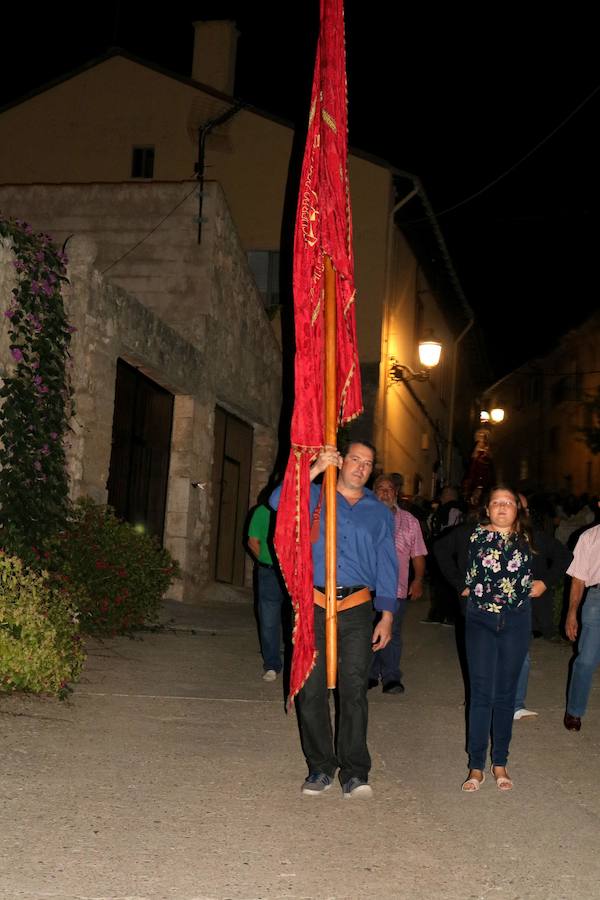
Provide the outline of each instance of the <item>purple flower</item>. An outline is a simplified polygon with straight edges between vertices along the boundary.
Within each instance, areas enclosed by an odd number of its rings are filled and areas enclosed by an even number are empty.
[[[16,312],[16,308],[11,308],[4,311],[4,316],[9,319],[12,319]]]
[[[43,262],[45,257],[43,251],[40,250],[35,253],[35,259],[40,262]]]
[[[41,464],[42,463],[38,460],[36,460],[33,465],[34,469],[35,469],[38,471],[40,471],[42,467]]]
[[[73,326],[69,326],[68,325],[67,330],[69,333],[73,333],[77,332],[78,329],[75,327]]]
[[[42,394],[48,393],[49,389],[47,386],[42,384],[38,388],[38,392]]]
[[[36,360],[31,363],[31,368],[35,370],[39,369],[40,364],[39,361],[40,360]]]
[[[44,444],[41,448],[40,452],[44,455],[48,455],[50,451],[48,444]]]
[[[19,272],[24,271],[25,267],[24,263],[20,260],[17,259],[13,261],[13,265],[15,269]]]
[[[54,441],[58,438],[58,433],[55,432],[51,432],[50,434],[50,438]]]
[[[30,287],[32,294],[37,295],[40,293],[41,288],[41,284],[38,282],[32,279],[31,283],[31,287]]]
[[[53,292],[52,286],[48,280],[41,281],[41,289],[43,293],[47,296],[52,296]]]
[[[19,348],[15,347],[11,347],[11,356],[12,354],[14,360],[18,362],[22,361],[23,360],[23,356],[22,352]]]
[[[37,386],[38,385],[42,383],[42,377],[39,375],[38,375],[34,377],[34,382]]]

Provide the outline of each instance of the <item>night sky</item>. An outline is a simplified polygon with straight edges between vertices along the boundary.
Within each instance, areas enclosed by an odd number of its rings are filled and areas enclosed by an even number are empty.
[[[542,17],[517,5],[474,7],[469,14],[448,6],[441,14],[437,4],[419,4],[418,11],[406,4],[346,1],[350,144],[387,159],[396,166],[419,175],[433,204],[469,304],[474,307],[496,378],[552,346],[562,333],[579,324],[600,305],[597,278],[600,197],[599,154],[600,70],[590,9],[572,4],[551,14],[545,6]],[[0,103],[6,103],[116,45],[176,72],[190,74],[193,19],[234,17],[240,31],[236,94],[250,103],[301,125],[306,121],[318,18],[318,0],[266,2],[168,2],[153,16],[144,4],[115,0],[94,6],[65,2],[32,9],[24,4],[8,13],[12,20],[0,59]],[[414,203],[406,210],[407,229],[421,227],[422,207]]]

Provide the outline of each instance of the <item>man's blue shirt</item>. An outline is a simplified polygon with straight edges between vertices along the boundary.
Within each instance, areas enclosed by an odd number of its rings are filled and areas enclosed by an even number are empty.
[[[394,612],[396,608],[396,591],[398,579],[398,567],[393,534],[393,517],[391,512],[369,489],[364,488],[363,496],[353,506],[337,491],[337,582],[339,586],[365,585],[375,592],[375,609]],[[313,567],[313,584],[325,585],[325,511],[323,502],[320,519],[319,540],[312,545]],[[311,520],[317,505],[321,491],[320,486],[311,484],[310,503]],[[280,485],[272,494],[269,501],[274,510],[278,508],[281,489]]]

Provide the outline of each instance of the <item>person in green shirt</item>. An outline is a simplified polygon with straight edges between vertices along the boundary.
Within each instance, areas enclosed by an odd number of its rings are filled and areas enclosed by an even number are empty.
[[[271,545],[275,514],[265,503],[258,503],[249,521],[247,545],[257,565],[257,574],[258,614],[261,649],[263,660],[263,680],[268,682],[275,681],[283,666],[280,647],[281,643],[282,615],[286,597]]]

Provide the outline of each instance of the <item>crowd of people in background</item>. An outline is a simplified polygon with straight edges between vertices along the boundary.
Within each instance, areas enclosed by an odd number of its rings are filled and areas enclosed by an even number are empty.
[[[399,576],[392,634],[388,645],[374,654],[369,672],[368,690],[381,686],[384,694],[402,694],[405,690],[401,668],[402,626],[407,603],[428,594],[429,610],[420,622],[456,629],[457,644],[464,680],[468,727],[469,774],[462,786],[463,792],[477,791],[485,778],[485,762],[492,737],[492,774],[499,790],[512,790],[513,784],[506,767],[513,722],[538,715],[526,705],[531,638],[579,640],[563,724],[569,731],[580,731],[594,673],[600,662],[600,505],[597,497],[559,492],[526,492],[494,484],[493,464],[483,436],[477,442],[469,468],[461,487],[445,486],[434,500],[404,494],[402,475],[392,472],[371,477],[373,496],[391,511]],[[279,577],[275,556],[267,550],[275,514],[266,505],[259,505],[252,516],[248,545],[257,565],[258,613],[265,681],[275,681],[284,664],[279,651],[281,620],[289,619],[291,605]]]

